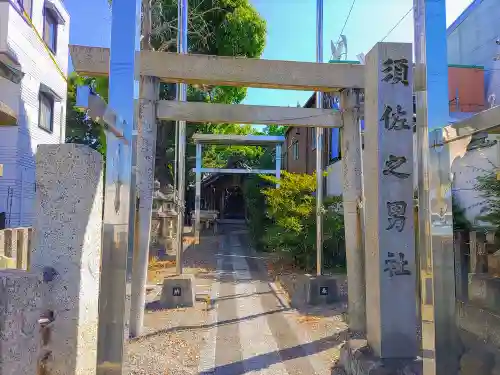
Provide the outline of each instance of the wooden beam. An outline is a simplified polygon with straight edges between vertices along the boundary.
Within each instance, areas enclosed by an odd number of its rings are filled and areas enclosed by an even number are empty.
[[[69,48],[74,70],[79,74],[85,76],[90,76],[94,77],[107,76],[109,75],[109,70],[110,52],[109,48],[93,47],[74,45],[70,45]]]
[[[347,63],[320,63],[224,57],[205,55],[182,55],[175,53],[152,51],[141,51],[140,56],[140,75],[155,76],[166,82],[197,84],[251,87],[329,92],[349,87],[358,88],[364,88],[364,67],[360,65]],[[71,45],[70,51],[75,71],[83,75],[100,76],[108,74],[109,70],[109,49]]]
[[[345,64],[333,64],[240,58],[202,55],[182,55],[178,54],[152,51],[142,51],[141,56],[141,74],[155,76],[169,82],[185,82],[189,84],[198,84],[236,86],[315,91],[335,91],[342,88],[351,87],[361,88],[364,84],[363,65]]]
[[[276,170],[253,169],[238,169],[216,168],[201,168],[200,171],[202,173],[208,173],[231,174],[275,174]],[[192,171],[196,173],[196,168],[193,168]]]
[[[164,101],[159,101],[157,108],[157,118],[164,120],[178,120],[190,122],[205,123],[228,123],[278,125],[291,125],[297,127],[341,127],[341,120],[339,112],[329,109],[304,108],[296,107],[260,106],[254,105],[234,105],[192,102]]]

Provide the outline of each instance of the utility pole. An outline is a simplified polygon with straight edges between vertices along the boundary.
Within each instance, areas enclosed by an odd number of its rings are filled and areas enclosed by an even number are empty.
[[[323,261],[322,257],[323,247],[323,215],[322,211],[323,201],[323,128],[319,127],[316,127],[316,175],[317,179],[316,200],[316,239],[317,261],[317,274],[318,276],[322,275]],[[316,42],[316,59],[318,63],[323,63],[323,0],[317,0],[317,6],[316,13],[317,19]],[[323,105],[323,93],[317,90],[316,95],[316,108],[322,109]]]
[[[178,179],[178,196],[177,208],[178,210],[178,217],[176,239],[177,237],[176,272],[178,275],[182,274],[183,248],[184,211],[185,209],[185,191],[186,185],[185,181],[186,177],[185,169],[186,157],[186,121],[178,121],[178,167],[177,171]],[[187,30],[188,8],[188,4],[187,0],[178,0],[178,25],[177,52],[183,54],[187,54]],[[177,101],[187,101],[187,86],[184,82],[177,85]]]

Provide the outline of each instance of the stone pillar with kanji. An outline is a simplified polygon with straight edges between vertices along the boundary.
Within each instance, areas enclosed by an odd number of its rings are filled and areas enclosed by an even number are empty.
[[[417,356],[417,308],[415,249],[413,166],[413,103],[412,98],[413,88],[412,45],[404,43],[378,43],[369,53],[366,58],[365,89],[365,146],[363,158],[365,186],[370,186],[365,192],[365,214],[366,220],[365,231],[367,334],[368,344],[380,358],[412,358]]]

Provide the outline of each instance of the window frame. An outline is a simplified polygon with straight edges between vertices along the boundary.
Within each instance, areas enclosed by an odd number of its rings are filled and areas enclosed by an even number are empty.
[[[43,38],[44,42],[51,52],[55,55],[57,54],[58,34],[58,28],[59,24],[57,15],[50,9],[44,6],[43,11]],[[53,27],[53,46],[51,46],[47,40],[48,33],[47,26],[49,25]],[[52,22],[48,25],[48,20]]]
[[[316,141],[316,127],[311,127],[311,149],[314,150],[315,150],[317,146]]]
[[[23,18],[25,17],[23,10],[26,10],[26,14],[27,13],[29,18],[31,19],[32,18],[33,4],[33,0],[17,0],[17,2],[20,8]],[[29,8],[27,8],[26,3],[28,3],[29,4]]]
[[[54,127],[55,113],[55,98],[51,95],[45,92],[40,91],[38,100],[39,104],[38,117],[38,127],[43,130],[49,133],[53,133]],[[49,128],[42,126],[42,103],[45,107],[46,103],[43,103],[43,99],[49,100],[48,101],[50,111]]]
[[[299,151],[299,144],[298,140],[294,140],[292,144],[292,157],[294,161],[300,160],[298,159],[300,158]]]

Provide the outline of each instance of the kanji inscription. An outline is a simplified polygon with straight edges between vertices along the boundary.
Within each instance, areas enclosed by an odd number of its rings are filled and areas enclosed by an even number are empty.
[[[382,81],[387,83],[396,84],[400,83],[405,86],[409,86],[408,76],[409,64],[408,60],[404,58],[395,60],[388,58],[383,64],[382,72],[384,75]]]
[[[411,275],[411,271],[405,268],[408,264],[408,262],[405,258],[405,254],[401,252],[396,253],[388,252],[387,260],[386,258],[385,263],[386,267],[383,272],[389,272],[390,277],[396,276],[407,275]]]
[[[390,156],[389,154],[389,158],[385,163],[385,167],[383,171],[384,176],[385,175],[391,175],[396,177],[400,179],[404,179],[408,178],[411,174],[410,173],[406,173],[396,170],[399,168],[405,164],[406,164],[407,160],[407,158],[403,156],[396,156],[391,154]]]
[[[395,229],[399,232],[402,232],[405,226],[406,219],[406,215],[407,203],[403,201],[395,201],[393,202],[387,202],[387,210],[388,220],[389,224],[386,230],[390,230]]]
[[[407,115],[407,111],[405,111],[401,105],[397,105],[395,112],[392,107],[388,105],[385,105],[385,109],[379,121],[384,121],[385,128],[388,130],[400,130],[411,129],[408,122]]]

